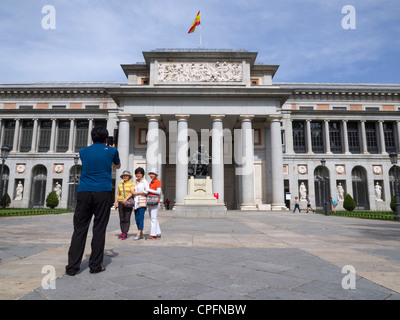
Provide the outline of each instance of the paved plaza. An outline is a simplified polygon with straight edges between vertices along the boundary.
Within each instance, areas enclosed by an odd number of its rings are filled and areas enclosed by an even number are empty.
[[[105,261],[106,271],[98,274],[90,274],[87,262],[90,251],[90,232],[81,271],[74,277],[64,275],[68,249],[72,231],[72,214],[0,218],[0,299],[45,300],[85,299],[106,300],[226,300],[303,299],[398,300],[400,296],[400,222],[382,221],[286,212],[251,212],[229,211],[225,219],[179,219],[173,217],[173,211],[161,211],[159,219],[161,224],[162,238],[158,240],[132,240],[137,228],[132,224],[128,240],[118,240],[119,220],[117,212],[112,211],[107,233]],[[146,215],[144,232],[149,232],[149,219]],[[346,265],[355,269],[355,278],[346,268],[342,270]],[[54,269],[56,279],[52,282],[45,280],[52,275]],[[346,284],[355,288],[344,289]]]

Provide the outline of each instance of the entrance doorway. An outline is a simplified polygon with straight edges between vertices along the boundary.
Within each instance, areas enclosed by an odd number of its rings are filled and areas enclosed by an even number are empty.
[[[367,179],[367,175],[366,171],[363,167],[359,166],[356,166],[352,171],[352,177],[353,195],[357,210],[369,210],[369,201],[368,194]]]
[[[326,192],[325,197],[325,201],[328,202],[331,194],[330,187],[330,182],[329,171],[326,167],[322,166],[319,166],[315,169],[314,174],[314,182],[315,194],[316,208],[320,210],[323,210],[323,204],[324,180],[323,180],[325,177],[325,188]]]
[[[45,205],[46,188],[47,174],[47,170],[45,166],[41,165],[38,165],[33,168],[32,173],[32,177],[30,203],[30,207],[33,208],[43,208]]]

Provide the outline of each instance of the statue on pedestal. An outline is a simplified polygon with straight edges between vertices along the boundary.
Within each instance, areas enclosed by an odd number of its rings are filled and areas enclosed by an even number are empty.
[[[205,149],[204,145],[200,145],[199,149],[193,154],[191,159],[190,162],[192,165],[188,170],[189,176],[193,176],[195,178],[204,178],[210,175],[209,170],[209,161],[211,157],[207,151]]]

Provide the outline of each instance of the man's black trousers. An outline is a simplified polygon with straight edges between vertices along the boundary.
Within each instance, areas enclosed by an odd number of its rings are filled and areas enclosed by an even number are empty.
[[[107,192],[77,192],[77,203],[73,219],[74,229],[68,254],[68,264],[66,267],[67,274],[74,274],[79,270],[85,247],[88,230],[92,218],[94,215],[93,228],[93,235],[91,245],[92,250],[89,260],[89,267],[91,272],[99,272],[102,267],[104,253],[106,229],[109,221],[111,204],[110,200],[112,192],[111,191]]]

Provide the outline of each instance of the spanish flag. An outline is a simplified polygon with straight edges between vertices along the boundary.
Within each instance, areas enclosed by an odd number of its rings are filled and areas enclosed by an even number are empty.
[[[195,30],[196,26],[200,25],[200,11],[199,11],[189,31],[188,30],[188,34],[191,33],[193,33]]]

